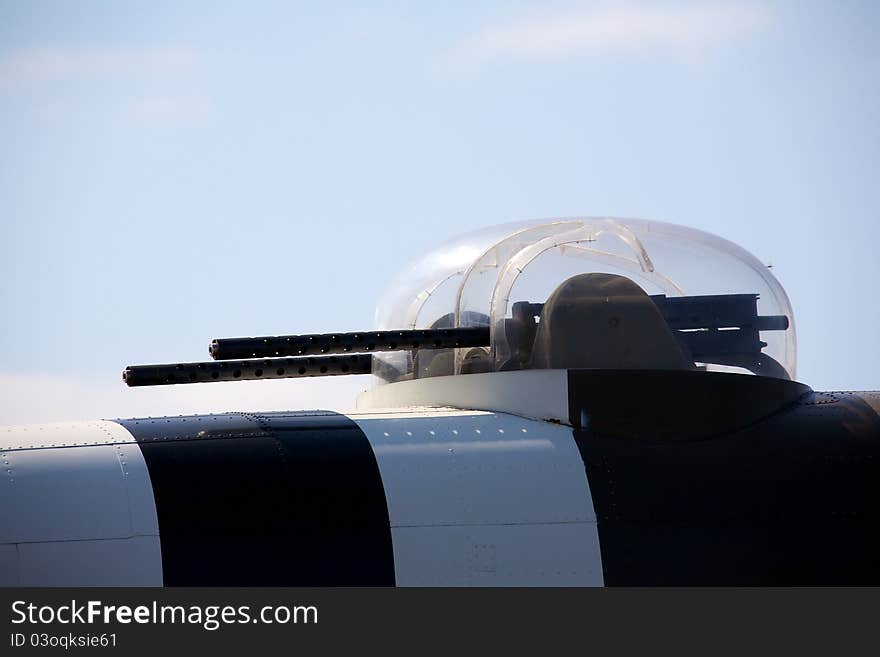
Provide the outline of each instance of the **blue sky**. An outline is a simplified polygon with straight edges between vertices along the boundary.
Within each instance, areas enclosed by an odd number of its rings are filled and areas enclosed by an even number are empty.
[[[733,240],[773,265],[796,310],[800,379],[818,389],[877,389],[880,385],[878,265],[880,138],[880,4],[869,2],[689,2],[243,3],[0,2],[0,302],[6,314],[0,334],[0,423],[132,414],[252,408],[346,407],[366,379],[215,384],[160,390],[125,390],[119,377],[125,364],[203,359],[210,337],[361,329],[371,325],[377,295],[401,265],[439,241],[471,228],[520,219],[564,215],[638,216],[694,226]]]

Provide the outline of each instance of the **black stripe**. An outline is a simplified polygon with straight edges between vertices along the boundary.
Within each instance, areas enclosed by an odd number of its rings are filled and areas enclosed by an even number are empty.
[[[747,427],[712,435],[682,439],[671,434],[668,424],[653,432],[643,425],[640,435],[613,435],[592,426],[586,412],[587,428],[575,428],[574,435],[584,461],[597,518],[605,585],[880,585],[880,418],[864,401],[853,395],[808,394],[793,405]],[[688,413],[673,384],[653,388],[653,394],[681,407],[682,434],[687,434]],[[589,387],[579,376],[569,377],[571,410],[588,403],[584,395]],[[638,413],[639,391],[630,390],[633,413]],[[761,385],[757,377],[741,377],[740,385]]]
[[[395,582],[390,526],[383,485],[371,446],[358,425],[346,416],[328,412],[233,414],[119,420],[138,441],[149,471],[157,508],[165,586],[393,586]]]

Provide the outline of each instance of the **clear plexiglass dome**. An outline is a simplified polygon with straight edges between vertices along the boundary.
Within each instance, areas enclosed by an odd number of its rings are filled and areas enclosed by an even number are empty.
[[[796,344],[793,314],[785,291],[766,266],[738,245],[699,230],[650,220],[605,218],[564,218],[520,222],[488,227],[448,241],[406,267],[387,288],[376,309],[376,330],[466,327],[489,327],[490,341],[486,347],[390,352],[374,356],[374,372],[383,382],[433,376],[534,368],[685,369],[737,372],[794,379],[796,371]]]

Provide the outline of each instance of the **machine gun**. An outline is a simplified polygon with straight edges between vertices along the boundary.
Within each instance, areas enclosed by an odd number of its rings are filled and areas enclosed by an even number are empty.
[[[123,371],[123,379],[130,387],[222,381],[291,378],[372,373],[371,352],[428,349],[443,349],[489,345],[490,337],[489,327],[467,327],[461,328],[385,331],[214,339],[209,346],[209,353],[216,360],[207,362],[130,366]]]

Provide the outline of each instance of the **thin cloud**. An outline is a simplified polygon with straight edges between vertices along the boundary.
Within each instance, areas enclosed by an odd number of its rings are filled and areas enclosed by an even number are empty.
[[[663,50],[685,55],[746,37],[766,27],[771,17],[768,8],[761,4],[723,3],[706,5],[694,4],[662,7],[642,5],[615,5],[592,9],[569,10],[550,14],[546,13],[512,22],[488,26],[453,49],[452,58],[469,62],[513,59],[546,60],[579,57],[593,57],[649,50]]]
[[[34,115],[49,121],[64,120],[101,113],[142,122],[159,122],[208,119],[216,108],[204,84],[205,75],[216,62],[203,51],[187,46],[151,46],[140,48],[34,48],[0,55],[0,92],[6,92],[13,98],[32,101]]]
[[[11,83],[43,83],[107,75],[137,75],[187,71],[196,68],[203,59],[202,53],[190,47],[172,46],[160,46],[144,48],[37,48],[8,53],[0,58],[0,82]]]
[[[211,99],[205,92],[193,91],[141,98],[131,103],[128,107],[130,117],[137,120],[149,121],[158,120],[195,120],[208,118],[213,114],[215,107]]]

